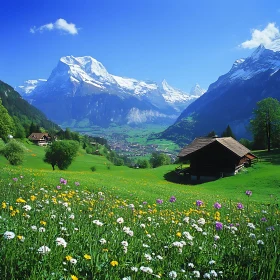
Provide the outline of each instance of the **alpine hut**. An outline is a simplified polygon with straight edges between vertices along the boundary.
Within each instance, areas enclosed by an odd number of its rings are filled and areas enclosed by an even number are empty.
[[[233,175],[237,173],[242,167],[251,165],[253,159],[258,158],[250,152],[251,151],[231,137],[220,137],[222,138],[214,137],[213,138],[207,137],[200,137],[202,138],[197,138],[191,143],[182,149],[178,156],[180,162],[190,161],[190,167],[188,172],[191,177],[196,176],[197,179],[208,179]]]
[[[40,146],[46,146],[51,140],[51,138],[48,133],[33,133],[27,138],[35,144],[39,145]]]

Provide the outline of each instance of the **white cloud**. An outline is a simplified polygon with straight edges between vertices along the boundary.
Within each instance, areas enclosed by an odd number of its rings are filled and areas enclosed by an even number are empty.
[[[253,29],[251,33],[253,35],[252,36],[251,40],[248,40],[244,42],[241,44],[239,45],[243,48],[248,48],[250,49],[258,47],[261,43],[262,44],[266,47],[269,48],[274,41],[279,38],[280,34],[279,30],[275,25],[275,23],[269,23],[263,30]]]
[[[69,23],[64,19],[60,18],[53,23],[49,23],[41,26],[39,27],[33,26],[35,27],[30,28],[30,32],[33,33],[53,30],[60,30],[64,32],[69,34],[74,35],[78,34],[78,28],[76,28],[75,24],[71,23]]]
[[[275,26],[275,23],[270,23],[262,30],[254,29],[251,31],[251,35],[252,35],[251,39],[244,42],[239,45],[239,46],[243,48],[250,49],[255,48],[262,44],[265,47],[269,49],[272,47],[280,36],[280,34],[279,30],[277,26]]]

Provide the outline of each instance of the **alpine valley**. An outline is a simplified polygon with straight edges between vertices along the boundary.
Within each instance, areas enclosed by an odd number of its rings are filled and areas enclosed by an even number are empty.
[[[236,60],[228,73],[219,77],[217,81],[210,85],[208,91],[184,110],[175,123],[163,132],[157,135],[157,137],[172,140],[178,144],[183,145],[194,139],[195,137],[207,135],[211,131],[215,131],[219,136],[229,124],[237,139],[244,137],[251,138],[250,132],[248,128],[250,120],[257,102],[268,97],[272,97],[280,100],[280,48],[268,49],[261,45],[248,58]]]
[[[38,80],[29,80],[22,85],[15,88],[23,97],[33,105],[45,113],[48,118],[55,122],[64,126],[79,127],[89,127],[93,125],[103,127],[107,127],[113,124],[119,125],[132,124],[145,124],[149,123],[169,125],[172,124],[184,109],[195,100],[201,96],[205,91],[197,85],[191,89],[190,93],[185,93],[170,86],[165,80],[160,85],[154,82],[144,81],[112,75],[105,68],[102,64],[95,59],[89,56],[80,57],[66,56],[61,58],[58,64],[47,80],[42,79]]]

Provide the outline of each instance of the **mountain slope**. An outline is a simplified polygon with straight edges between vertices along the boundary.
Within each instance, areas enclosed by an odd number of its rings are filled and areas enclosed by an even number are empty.
[[[210,85],[208,91],[184,110],[175,123],[160,135],[161,137],[175,140],[173,136],[180,122],[188,120],[195,124],[192,128],[181,129],[181,135],[186,135],[190,138],[207,135],[212,130],[219,134],[225,129],[228,124],[230,125],[237,138],[246,137],[250,137],[250,133],[248,130],[249,121],[252,116],[252,112],[255,107],[257,102],[267,97],[273,97],[280,100],[280,52],[266,49],[262,46],[255,50],[251,56],[245,59],[241,59],[236,61],[229,72],[221,77],[214,83]]]
[[[47,81],[46,79],[38,79],[36,80],[29,80],[25,81],[23,85],[15,87],[15,91],[17,91],[22,96],[27,96],[32,93],[34,89]]]
[[[33,123],[45,128],[46,129],[60,129],[57,125],[47,119],[45,115],[39,110],[30,104],[21,97],[19,93],[15,91],[12,87],[5,83],[0,80],[0,97],[2,101],[2,105],[7,109],[9,114],[13,117],[17,117],[17,120],[23,125]]]
[[[90,56],[80,57],[67,56],[61,58],[58,64],[46,82],[42,82],[28,94],[24,94],[23,97],[35,106],[42,110],[49,118],[59,123],[85,122],[87,123],[106,127],[112,123],[123,124],[153,122],[167,123],[171,124],[185,108],[203,92],[188,94],[173,88],[164,81],[159,85],[153,82],[147,82],[111,75],[102,64]],[[21,85],[22,92],[26,92],[27,88]]]

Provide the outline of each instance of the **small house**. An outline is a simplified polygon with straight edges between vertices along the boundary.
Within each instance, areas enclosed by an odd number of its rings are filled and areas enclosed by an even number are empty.
[[[46,146],[51,140],[51,138],[48,133],[33,133],[27,138],[35,144],[41,146]]]
[[[187,173],[193,178],[194,175],[197,179],[210,179],[233,175],[237,173],[242,167],[251,165],[252,161],[258,158],[250,152],[251,151],[231,137],[220,137],[222,138],[214,137],[213,138],[207,137],[202,137],[194,139],[194,141],[182,149],[178,156],[180,162],[190,161],[190,167]],[[184,171],[185,175],[186,171]]]

